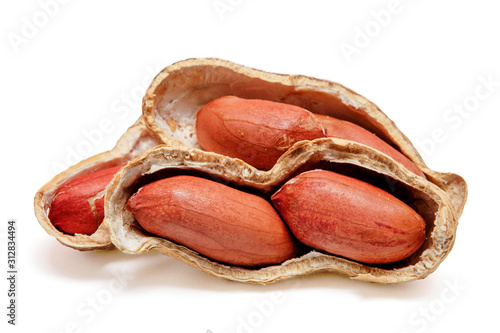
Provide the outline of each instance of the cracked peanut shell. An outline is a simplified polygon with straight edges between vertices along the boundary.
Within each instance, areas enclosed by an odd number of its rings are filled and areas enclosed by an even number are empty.
[[[105,203],[105,221],[109,227],[112,241],[118,249],[126,253],[139,254],[154,249],[213,275],[236,281],[265,284],[317,272],[331,272],[347,276],[353,279],[383,283],[398,283],[424,278],[435,270],[453,247],[458,217],[448,195],[436,185],[402,168],[392,159],[371,148],[344,140],[329,138],[323,138],[312,141],[303,141],[296,144],[268,171],[259,170],[237,159],[188,147],[174,147],[162,145],[151,149],[129,163],[116,175],[107,188]],[[280,264],[253,269],[224,264],[204,256],[185,245],[147,233],[126,209],[127,202],[141,186],[173,175],[192,175],[217,181],[235,188],[257,194],[267,199],[295,175],[314,169],[329,170],[368,182],[392,194],[416,211],[425,221],[426,239],[421,247],[407,259],[384,265],[370,265],[305,247],[295,257]]]

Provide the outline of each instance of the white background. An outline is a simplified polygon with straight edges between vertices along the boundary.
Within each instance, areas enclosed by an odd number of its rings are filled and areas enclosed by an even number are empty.
[[[499,42],[500,21],[493,1],[432,1],[428,0],[326,1],[203,0],[197,1],[99,1],[27,0],[3,2],[0,6],[1,176],[0,206],[1,236],[0,326],[8,332],[191,332],[195,333],[254,332],[408,332],[498,331],[498,276],[494,271],[498,255],[499,224],[498,161],[500,89]],[[213,277],[156,252],[135,257],[117,252],[78,252],[60,244],[40,227],[33,213],[33,196],[38,189],[78,155],[80,159],[112,148],[117,139],[140,114],[140,100],[153,75],[168,64],[191,57],[217,57],[272,72],[307,75],[339,82],[374,101],[419,148],[427,164],[434,170],[455,172],[465,178],[469,186],[469,198],[458,228],[456,246],[437,271],[424,280],[393,286],[369,284],[327,274],[287,281],[265,286],[236,283]],[[17,219],[18,255],[17,326],[7,325],[6,233],[8,219]],[[89,146],[86,134],[99,130],[103,137]],[[102,122],[112,121],[111,128],[101,129]]]

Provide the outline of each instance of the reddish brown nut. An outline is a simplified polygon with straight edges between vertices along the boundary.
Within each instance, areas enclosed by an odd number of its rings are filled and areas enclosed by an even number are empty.
[[[400,152],[371,132],[353,123],[324,115],[316,114],[314,116],[319,120],[326,130],[326,135],[330,137],[340,138],[364,144],[373,148],[391,157],[398,162],[414,173],[422,177],[426,177],[423,173],[413,162]]]
[[[425,241],[425,220],[410,207],[392,195],[372,185],[356,179],[325,170],[313,170],[299,175],[289,181],[270,198],[274,205],[299,241],[311,247],[361,262],[372,264],[383,264],[395,262],[406,258],[416,251]]]
[[[225,264],[240,266],[262,266],[280,263],[295,256],[298,248],[297,243],[271,204],[261,197],[238,190],[214,181],[192,176],[173,176],[145,185],[128,200],[127,209],[144,229],[154,235],[168,239],[185,246],[207,257]]]
[[[231,157],[236,157],[260,169],[271,169],[282,154],[295,143],[302,140],[310,140],[326,136],[323,127],[311,112],[297,106],[264,100],[252,99],[244,99],[233,96],[224,96],[211,101],[198,111],[196,119],[196,131],[199,144],[205,150],[222,154]]]
[[[59,230],[68,234],[83,234],[90,235],[94,233],[104,218],[104,195],[103,191],[116,173],[122,166],[116,166],[76,178],[62,185],[56,194],[50,206],[48,217],[52,224]]]

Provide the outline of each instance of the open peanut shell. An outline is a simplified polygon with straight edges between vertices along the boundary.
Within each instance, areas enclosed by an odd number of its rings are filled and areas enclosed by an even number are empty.
[[[375,104],[353,91],[337,83],[299,75],[287,75],[270,73],[218,59],[188,59],[168,66],[156,76],[146,93],[143,102],[143,115],[147,125],[160,141],[170,145],[200,148],[196,136],[195,125],[196,113],[203,105],[221,96],[232,95],[244,98],[256,98],[297,105],[314,113],[323,114],[354,123],[370,131],[399,150],[417,165],[424,173],[427,179],[442,189],[449,195],[457,216],[461,216],[467,195],[467,186],[464,180],[456,174],[437,172],[428,168],[411,142]]]
[[[317,272],[332,272],[360,280],[381,283],[399,283],[423,278],[435,270],[450,251],[454,243],[458,217],[449,196],[439,187],[401,167],[392,159],[370,147],[340,139],[323,138],[310,141],[298,142],[281,157],[271,170],[265,171],[259,170],[237,159],[184,146],[175,147],[162,145],[148,151],[130,162],[117,173],[107,188],[105,203],[105,219],[110,231],[112,241],[118,249],[126,253],[137,254],[154,249],[213,275],[236,281],[264,284]],[[426,221],[426,241],[412,256],[396,263],[383,265],[369,265],[305,247],[296,257],[280,264],[257,268],[245,268],[225,265],[200,255],[187,247],[147,233],[126,209],[127,201],[141,186],[161,178],[182,174],[194,175],[218,181],[235,188],[257,194],[267,199],[287,180],[302,172],[319,168],[337,172],[369,182],[393,194],[418,212]]]
[[[58,190],[62,185],[75,178],[101,170],[112,167],[121,165],[126,163],[146,150],[157,145],[158,141],[151,135],[145,125],[141,116],[121,137],[112,150],[104,152],[86,159],[70,167],[56,176],[37,191],[34,200],[34,206],[35,214],[40,224],[47,233],[55,238],[63,244],[69,247],[80,250],[87,250],[104,249],[113,247],[105,221],[103,221],[95,232],[90,235],[78,234],[67,234],[58,230],[51,222],[49,218],[49,212],[50,206]]]

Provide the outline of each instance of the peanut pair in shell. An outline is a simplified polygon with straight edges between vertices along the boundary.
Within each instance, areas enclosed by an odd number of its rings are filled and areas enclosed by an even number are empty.
[[[437,172],[428,168],[410,141],[376,105],[364,97],[338,83],[299,75],[285,75],[266,72],[219,59],[188,59],[169,66],[158,74],[147,91],[143,103],[143,115],[154,136],[169,145],[164,159],[156,152],[142,160],[142,165],[124,169],[125,173],[132,172],[127,181],[137,180],[164,169],[196,170],[239,186],[257,188],[260,194],[269,196],[288,180],[299,173],[317,168],[334,171],[366,181],[393,194],[414,209],[426,222],[426,239],[421,247],[410,257],[395,264],[384,265],[366,264],[312,250],[280,265],[250,271],[236,267],[229,267],[200,257],[190,251],[174,246],[167,241],[138,233],[130,216],[122,217],[111,214],[120,233],[129,229],[135,236],[132,242],[117,236],[115,240],[125,252],[138,253],[154,248],[212,274],[239,281],[266,283],[320,271],[329,271],[366,281],[393,283],[415,280],[426,276],[435,270],[453,247],[458,221],[466,201],[467,189],[465,181],[457,174]],[[321,138],[297,142],[288,149],[269,170],[260,170],[247,164],[240,159],[203,151],[197,137],[196,118],[198,111],[208,103],[224,96],[234,96],[245,99],[257,99],[295,105],[315,114],[331,117],[354,124],[371,133],[408,159],[424,176],[418,175],[401,162],[388,154],[351,139]],[[111,188],[124,189],[121,179],[115,178]],[[125,198],[115,192],[114,200],[120,198],[119,207],[126,202]]]

